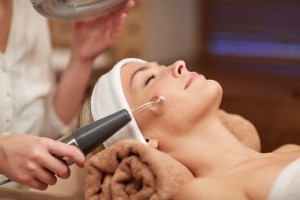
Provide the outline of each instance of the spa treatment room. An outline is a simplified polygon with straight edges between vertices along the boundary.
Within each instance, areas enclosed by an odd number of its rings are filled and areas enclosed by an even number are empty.
[[[0,200],[51,200],[55,199],[86,200],[112,200],[116,199],[157,200],[231,199],[252,200],[300,200],[300,24],[300,3],[296,0],[274,1],[204,0],[6,0],[0,0]]]

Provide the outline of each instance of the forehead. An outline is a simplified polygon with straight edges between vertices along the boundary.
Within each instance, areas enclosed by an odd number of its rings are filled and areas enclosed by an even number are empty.
[[[157,62],[144,62],[146,63],[138,62],[130,62],[125,64],[121,67],[121,72],[122,74],[126,73],[126,75],[129,75],[135,73],[136,71],[143,70],[141,69],[139,68],[142,68],[150,69],[163,66],[165,65],[160,64]],[[146,69],[143,69],[144,70]]]
[[[122,72],[128,73],[132,73],[139,68],[143,66],[147,66],[149,64],[147,63],[134,62],[131,62],[124,64],[121,69]]]

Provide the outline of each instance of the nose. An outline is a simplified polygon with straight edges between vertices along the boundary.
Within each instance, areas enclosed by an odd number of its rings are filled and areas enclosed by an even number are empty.
[[[186,65],[184,61],[180,60],[178,61],[177,61],[171,65],[172,71],[174,76],[177,77],[181,76],[184,72],[184,71],[188,70],[186,69]]]

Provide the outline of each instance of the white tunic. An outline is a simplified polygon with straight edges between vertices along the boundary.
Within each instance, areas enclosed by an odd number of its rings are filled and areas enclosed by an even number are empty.
[[[13,11],[11,27],[6,51],[0,53],[0,135],[16,133],[25,133],[40,136],[44,136],[56,138],[69,131],[70,127],[63,124],[57,116],[52,106],[52,102],[55,86],[55,73],[50,64],[51,48],[49,29],[47,19],[36,12],[32,6],[29,0],[13,0]]]

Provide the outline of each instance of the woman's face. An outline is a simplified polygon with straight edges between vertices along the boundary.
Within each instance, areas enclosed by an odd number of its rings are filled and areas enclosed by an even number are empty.
[[[195,124],[199,123],[203,119],[217,113],[222,97],[222,89],[216,81],[211,80],[207,80],[204,76],[197,73],[188,71],[184,61],[178,61],[169,66],[161,65],[155,62],[145,63],[140,63],[136,62],[125,64],[121,69],[121,74],[122,86],[128,103],[131,108],[143,104],[156,94],[160,94],[166,98],[166,106],[163,113],[158,115],[150,111],[144,112],[135,116],[135,118],[144,136],[158,129],[159,131],[174,132],[176,129],[176,134],[182,134],[193,128]]]

